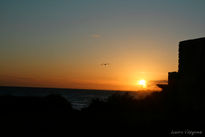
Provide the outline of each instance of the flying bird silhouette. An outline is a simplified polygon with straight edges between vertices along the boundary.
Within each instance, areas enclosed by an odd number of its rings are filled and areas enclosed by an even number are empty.
[[[101,65],[106,67],[107,66],[111,65],[108,63],[102,63]]]

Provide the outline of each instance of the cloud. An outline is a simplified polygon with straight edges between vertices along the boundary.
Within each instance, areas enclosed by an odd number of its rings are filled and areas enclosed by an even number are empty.
[[[92,34],[91,37],[94,38],[100,38],[102,36],[98,34]]]
[[[166,80],[154,80],[150,82],[152,82],[158,84],[167,84],[169,82]]]

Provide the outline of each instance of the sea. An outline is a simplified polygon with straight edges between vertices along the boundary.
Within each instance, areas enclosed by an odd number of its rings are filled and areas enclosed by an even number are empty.
[[[122,94],[127,93],[137,98],[141,97],[145,97],[146,95],[150,94],[149,92],[131,91],[126,91],[102,90],[84,89],[75,89],[57,88],[46,88],[28,87],[0,87],[0,95],[4,95],[21,96],[38,96],[36,97],[42,96],[46,96],[54,94],[60,95],[66,99],[71,103],[73,108],[79,110],[88,106],[92,100],[98,98],[98,99],[106,101],[106,99],[110,96],[114,94]]]

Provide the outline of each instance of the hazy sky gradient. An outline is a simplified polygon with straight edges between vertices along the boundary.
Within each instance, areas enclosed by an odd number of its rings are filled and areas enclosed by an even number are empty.
[[[205,36],[205,0],[54,0],[1,0],[0,3],[0,66],[0,85],[36,86],[53,87],[84,88],[112,89],[129,90],[137,90],[136,82],[140,79],[145,79],[150,81],[161,80],[166,80],[168,71],[177,71],[178,63],[178,42],[182,40],[191,39]],[[110,63],[109,67],[103,67],[101,63]]]

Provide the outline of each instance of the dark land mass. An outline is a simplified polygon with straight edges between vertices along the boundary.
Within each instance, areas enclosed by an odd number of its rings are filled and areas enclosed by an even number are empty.
[[[10,96],[8,95],[0,96],[1,126],[0,133],[9,136],[45,136],[49,135],[56,136],[107,136],[112,135],[133,136],[160,135],[173,136],[173,131],[186,131],[184,130],[200,131],[204,132],[204,112],[205,108],[203,104],[199,107],[191,106],[182,108],[173,98],[168,92],[162,92],[158,93],[154,93],[143,99],[137,99],[127,94],[114,94],[104,101],[95,98],[88,107],[81,110],[81,111],[73,109],[70,103],[66,99],[59,95],[52,95],[41,97]]]

